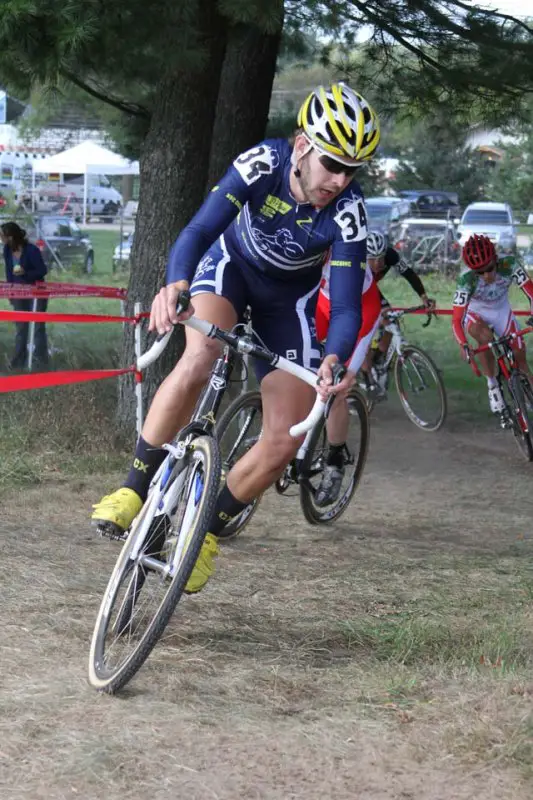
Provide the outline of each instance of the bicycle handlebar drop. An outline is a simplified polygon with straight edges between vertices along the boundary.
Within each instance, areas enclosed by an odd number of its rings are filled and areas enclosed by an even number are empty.
[[[274,354],[263,347],[254,343],[248,338],[219,328],[215,325],[193,316],[179,323],[198,331],[209,338],[215,338],[227,344],[241,354],[248,354],[266,361],[272,365],[299,378],[316,389],[317,377],[315,373],[281,356]],[[296,438],[307,433],[326,412],[326,403],[317,395],[315,402],[308,416],[302,421],[291,427],[289,432],[292,437]],[[173,329],[159,336],[149,350],[137,360],[136,367],[140,372],[156,361],[165,349],[173,333]],[[179,296],[178,314],[186,310],[190,302],[190,296],[188,292],[181,292]]]

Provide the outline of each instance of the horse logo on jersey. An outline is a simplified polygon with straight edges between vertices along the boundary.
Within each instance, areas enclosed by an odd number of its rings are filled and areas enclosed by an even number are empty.
[[[334,220],[341,229],[343,241],[348,243],[361,241],[367,237],[367,225],[366,214],[363,203],[362,198],[352,192],[350,196],[342,197],[337,203],[337,213]]]
[[[269,253],[275,250],[281,251],[283,255],[289,258],[299,258],[303,256],[305,252],[304,248],[299,243],[295,241],[290,230],[284,228],[278,230],[272,235],[265,234],[261,229],[253,227],[251,231],[254,242],[258,249],[265,253]]]

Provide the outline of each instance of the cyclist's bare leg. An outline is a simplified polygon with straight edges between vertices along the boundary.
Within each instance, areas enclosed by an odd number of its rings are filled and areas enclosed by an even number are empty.
[[[527,359],[525,346],[514,349],[516,363],[520,371],[529,377],[530,382],[532,382],[533,378]]]
[[[306,417],[314,402],[316,393],[312,388],[290,374],[276,370],[266,375],[262,380],[261,387],[263,410],[263,429],[261,439],[239,460],[228,474],[227,483],[229,489],[235,498],[242,502],[248,502],[258,496],[276,481],[286,466],[295,455],[304,438],[295,439],[290,436],[289,428]]]
[[[470,323],[468,327],[468,332],[476,341],[480,345],[484,345],[493,340],[493,333],[489,326],[482,320],[477,320]],[[487,378],[495,378],[497,371],[497,365],[493,353],[489,350],[478,354],[481,371]]]
[[[144,424],[142,435],[145,440],[156,448],[172,439],[176,434],[189,420],[199,395],[208,378],[213,363],[220,353],[222,346],[219,342],[206,338],[203,334],[186,327],[186,346],[183,354],[173,370],[162,383],[154,397]],[[225,329],[233,327],[237,321],[237,315],[231,303],[225,298],[209,293],[204,293],[194,297],[192,301],[195,309],[195,315]]]
[[[339,393],[336,397],[327,419],[326,426],[328,443],[333,446],[343,445],[347,440],[350,419],[347,401],[347,393]]]

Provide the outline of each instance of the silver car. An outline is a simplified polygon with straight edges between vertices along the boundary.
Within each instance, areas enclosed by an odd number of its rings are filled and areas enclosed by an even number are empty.
[[[517,245],[517,233],[511,208],[507,203],[491,202],[476,202],[467,206],[459,223],[458,232],[460,244],[463,245],[472,234],[485,235],[493,241],[499,254],[506,255],[516,253]]]

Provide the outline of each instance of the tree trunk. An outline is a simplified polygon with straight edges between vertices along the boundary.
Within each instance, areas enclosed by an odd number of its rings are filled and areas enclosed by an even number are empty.
[[[156,92],[149,130],[144,142],[140,162],[141,191],[138,209],[129,286],[127,314],[132,314],[134,302],[141,302],[144,310],[149,310],[153,297],[164,283],[167,260],[172,245],[180,231],[189,221],[202,203],[208,172],[209,156],[225,43],[223,22],[216,12],[216,3],[211,0],[201,0],[198,11],[202,31],[201,42],[207,55],[199,68],[181,70],[163,78]],[[146,371],[143,384],[144,406],[145,411],[158,387],[183,350],[183,330],[179,328],[162,358]],[[126,376],[119,388],[118,422],[123,435],[133,436],[135,428],[135,399],[132,376]],[[134,363],[134,326],[128,326],[125,332],[122,361],[126,364]],[[146,336],[143,331],[143,346],[146,346]]]
[[[237,155],[264,138],[268,117],[270,101],[278,51],[281,38],[281,28],[274,34],[265,34],[257,27],[239,23],[228,27],[227,43],[218,99],[214,132],[210,157],[208,187],[215,185]]]

